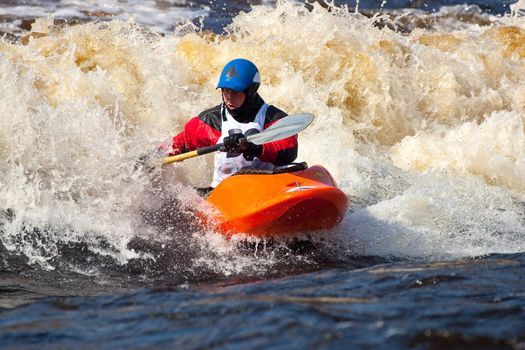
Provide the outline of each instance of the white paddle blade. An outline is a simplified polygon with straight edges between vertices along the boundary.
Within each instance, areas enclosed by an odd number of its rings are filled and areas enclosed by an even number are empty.
[[[269,142],[277,141],[297,134],[311,124],[314,119],[314,115],[310,113],[298,113],[300,114],[291,115],[280,119],[268,128],[257,134],[247,136],[247,141],[259,145]]]

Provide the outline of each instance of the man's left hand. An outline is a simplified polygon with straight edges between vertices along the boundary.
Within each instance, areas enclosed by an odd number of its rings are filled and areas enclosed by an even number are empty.
[[[262,153],[263,149],[263,145],[257,145],[251,142],[245,142],[245,149],[242,153],[244,158],[247,160],[251,161],[256,157],[260,157]]]

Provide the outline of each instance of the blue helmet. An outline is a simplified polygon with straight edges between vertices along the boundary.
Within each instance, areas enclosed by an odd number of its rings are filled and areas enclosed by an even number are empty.
[[[225,88],[237,91],[243,92],[251,88],[248,94],[254,94],[260,84],[260,77],[259,72],[255,64],[248,60],[240,58],[231,61],[225,65],[220,76],[217,88]]]

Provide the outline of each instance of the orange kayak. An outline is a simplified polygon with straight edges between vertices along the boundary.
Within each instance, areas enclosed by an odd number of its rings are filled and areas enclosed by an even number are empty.
[[[256,236],[275,236],[297,232],[333,228],[344,218],[348,205],[348,200],[346,196],[336,185],[335,181],[327,170],[321,166],[307,167],[305,162],[274,169],[270,174],[255,170],[239,173],[224,180],[212,191],[207,200],[216,209],[214,217],[205,220],[210,223],[219,231],[229,236],[239,233],[244,233]]]

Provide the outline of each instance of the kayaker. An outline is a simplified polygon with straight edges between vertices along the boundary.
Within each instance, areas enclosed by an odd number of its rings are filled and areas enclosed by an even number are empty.
[[[231,61],[224,66],[216,88],[221,89],[222,103],[204,111],[186,123],[183,131],[172,138],[172,150],[169,155],[174,155],[217,144],[223,142],[225,147],[215,155],[213,180],[210,187],[198,190],[202,194],[207,194],[224,179],[239,171],[241,168],[250,166],[266,169],[293,162],[297,158],[298,144],[296,135],[282,140],[259,145],[244,141],[244,136],[260,132],[288,114],[265,102],[257,92],[260,84],[260,74],[255,64],[248,60],[239,58]]]

